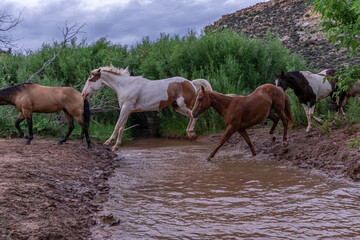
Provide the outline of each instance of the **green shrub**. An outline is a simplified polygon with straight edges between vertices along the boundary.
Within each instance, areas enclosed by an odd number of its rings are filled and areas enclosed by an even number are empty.
[[[128,65],[132,75],[143,75],[148,79],[153,80],[177,76],[181,76],[191,80],[198,78],[204,78],[208,80],[216,91],[224,93],[234,93],[240,95],[247,95],[260,85],[266,83],[273,83],[275,79],[273,74],[283,71],[306,70],[306,62],[297,55],[291,53],[282,45],[280,40],[269,33],[266,40],[254,39],[228,31],[220,31],[216,33],[206,33],[198,37],[191,31],[183,37],[163,34],[155,41],[150,41],[147,36],[139,43],[130,47],[111,43],[104,37],[91,44],[87,44],[84,40],[79,44],[72,43],[68,45],[54,62],[32,82],[50,86],[71,86],[80,91],[92,69],[112,64],[117,67],[126,68]],[[39,50],[22,54],[0,54],[0,79],[2,87],[22,83],[42,66],[61,46],[57,43],[43,45]],[[185,136],[188,119],[171,109],[165,109],[154,113],[134,113],[130,116],[127,127],[139,123],[139,127],[126,131],[126,138],[141,134],[146,127],[153,128],[152,134],[159,134],[163,136]],[[118,110],[112,110],[93,114],[89,134],[98,136],[101,141],[109,137],[118,118]],[[61,136],[65,133],[67,128],[62,126],[63,122],[57,121],[45,114],[38,114],[34,120],[35,133]],[[199,118],[195,131],[201,134],[221,131],[224,126],[222,118],[213,110],[209,110]],[[0,116],[1,128],[0,133],[4,135],[11,135],[17,132],[13,125],[17,115],[16,110]],[[104,96],[111,100],[113,109],[118,108],[116,95],[106,87],[90,98],[91,106],[98,105]],[[289,93],[295,118],[295,125],[305,124],[306,118],[302,108],[298,103],[294,96]],[[77,128],[75,136],[81,131]],[[0,111],[5,112],[1,106]]]

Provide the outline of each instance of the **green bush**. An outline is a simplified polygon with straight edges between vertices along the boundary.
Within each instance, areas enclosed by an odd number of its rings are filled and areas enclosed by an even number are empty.
[[[114,44],[104,38],[88,45],[84,40],[80,44],[70,43],[59,56],[47,69],[32,81],[32,82],[50,86],[71,86],[80,91],[92,69],[112,64],[117,67],[126,68],[128,65],[132,75],[143,75],[148,79],[153,80],[177,76],[181,76],[191,80],[198,78],[204,78],[208,80],[216,91],[224,93],[233,93],[241,95],[247,95],[260,85],[266,83],[273,83],[275,79],[273,74],[283,71],[306,70],[306,62],[296,54],[292,54],[282,45],[280,40],[269,33],[265,41],[254,39],[228,31],[223,31],[215,33],[206,33],[197,38],[194,32],[190,31],[187,35],[171,37],[165,34],[161,34],[158,40],[154,41],[145,38],[139,43],[131,47]],[[23,83],[29,76],[35,72],[61,47],[57,42],[50,44],[45,44],[37,51],[20,54],[0,54],[0,79],[2,87]],[[141,134],[148,128],[151,135],[174,136],[185,136],[188,119],[169,108],[157,112],[147,113],[134,113],[130,116],[127,126],[140,125],[126,132],[128,138]],[[101,140],[108,139],[118,118],[118,110],[112,110],[93,114],[90,130],[92,136],[97,135]],[[65,134],[66,128],[62,127],[64,119],[49,121],[49,116],[45,114],[39,114],[34,121],[35,133],[40,134],[53,134],[57,136]],[[224,126],[222,118],[213,110],[209,110],[199,118],[195,131],[201,134],[217,132],[222,130]],[[1,128],[0,133],[5,135],[17,133],[13,125],[17,115],[16,111],[0,115]],[[293,94],[289,92],[296,125],[306,124],[306,118],[302,108]],[[105,87],[90,99],[91,106],[98,105],[103,97],[107,96],[113,100],[113,108],[117,107],[116,95]],[[80,129],[76,128],[75,135],[79,134]],[[1,113],[6,112],[2,106]]]

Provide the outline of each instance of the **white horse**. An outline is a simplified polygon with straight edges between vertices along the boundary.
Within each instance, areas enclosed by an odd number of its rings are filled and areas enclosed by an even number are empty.
[[[114,130],[111,136],[104,144],[109,146],[115,139],[118,133],[118,137],[116,143],[111,150],[115,151],[118,150],[121,143],[122,135],[129,115],[133,112],[142,112],[159,110],[171,105],[175,110],[183,115],[187,116],[190,120],[186,130],[187,135],[190,139],[195,138],[194,128],[197,118],[193,118],[192,113],[192,105],[196,97],[196,94],[202,86],[208,91],[212,91],[211,86],[207,80],[203,79],[198,79],[191,81],[181,77],[176,77],[159,80],[149,80],[141,76],[130,76],[129,68],[123,69],[118,69],[111,65],[110,67],[102,67],[93,70],[87,80],[82,92],[83,99],[88,99],[96,91],[105,85],[117,93],[119,106],[121,109],[119,117]]]

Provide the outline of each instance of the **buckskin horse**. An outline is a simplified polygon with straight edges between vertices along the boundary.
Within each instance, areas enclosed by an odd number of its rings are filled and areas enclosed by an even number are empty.
[[[244,139],[248,145],[254,157],[256,154],[250,139],[246,131],[246,129],[263,121],[268,118],[274,122],[270,130],[270,134],[273,134],[280,118],[283,124],[283,144],[286,145],[287,135],[287,129],[293,125],[293,121],[290,107],[290,103],[283,89],[282,89],[271,84],[265,84],[260,86],[247,96],[231,96],[215,92],[209,91],[203,88],[201,90],[198,94],[193,111],[193,117],[196,118],[210,107],[212,107],[223,117],[226,127],[225,131],[213,152],[206,158],[209,160],[214,157],[216,153],[223,144],[237,131]],[[277,115],[276,115],[271,112],[272,108]]]
[[[104,144],[109,146],[118,134],[118,138],[112,149],[113,152],[119,149],[123,132],[129,115],[133,112],[137,112],[154,111],[162,109],[171,105],[173,109],[183,115],[187,116],[190,120],[186,130],[189,138],[191,139],[195,137],[194,128],[197,118],[193,118],[191,109],[197,93],[201,86],[208,90],[212,90],[211,86],[207,80],[203,79],[198,79],[191,81],[181,77],[175,77],[158,80],[149,80],[141,76],[131,76],[128,68],[125,69],[117,68],[111,65],[107,67],[101,67],[92,71],[85,84],[82,93],[83,99],[88,99],[95,92],[105,85],[117,93],[119,106],[121,109],[119,117],[114,130],[111,136]]]
[[[26,119],[29,133],[29,135],[25,136],[27,139],[26,144],[29,144],[33,138],[32,113],[51,113],[63,110],[65,114],[66,120],[68,127],[68,131],[63,139],[58,142],[59,146],[67,140],[74,128],[74,124],[73,119],[75,118],[82,128],[82,135],[85,134],[88,148],[91,148],[90,137],[89,139],[88,129],[90,118],[90,110],[88,101],[83,99],[80,92],[70,87],[49,87],[31,83],[24,83],[0,90],[0,105],[13,105],[20,114],[16,120],[15,125],[21,137],[25,137],[20,125],[21,122]],[[84,119],[82,116],[84,110]]]
[[[306,131],[309,132],[312,126],[311,123],[311,117],[320,124],[322,124],[322,120],[314,116],[314,111],[316,102],[330,95],[333,91],[335,89],[336,79],[332,79],[331,82],[323,78],[334,76],[336,69],[326,69],[321,72],[316,74],[306,71],[296,71],[284,73],[283,71],[279,76],[275,74],[276,78],[275,85],[281,87],[285,92],[288,87],[293,89],[295,94],[298,98],[304,109],[307,117],[308,125]]]

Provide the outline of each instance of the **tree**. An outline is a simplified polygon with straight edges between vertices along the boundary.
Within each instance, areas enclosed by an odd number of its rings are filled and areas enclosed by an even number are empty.
[[[53,62],[58,56],[66,46],[69,42],[76,40],[76,36],[80,34],[84,34],[84,33],[81,29],[86,25],[84,24],[78,25],[80,24],[75,23],[71,26],[69,27],[65,22],[65,27],[62,28],[62,29],[58,27],[60,31],[61,31],[63,36],[63,40],[61,44],[61,46],[57,53],[54,53],[54,56],[43,64],[43,66],[36,72],[29,77],[26,81],[26,83],[29,83],[34,77],[38,75],[45,70],[46,66],[47,66]]]
[[[339,49],[345,47],[349,50],[349,54],[352,58],[360,53],[360,0],[310,0],[315,5],[314,12],[320,13],[322,22],[321,24],[324,28],[325,35],[329,37],[333,44],[339,43]],[[360,67],[353,65],[351,66],[340,68],[337,74],[339,91],[345,91],[360,78]]]
[[[0,11],[0,49],[3,48],[10,48],[14,46],[15,46],[15,41],[9,33],[12,29],[13,29],[21,22],[21,18],[22,12],[20,12],[18,16],[14,16],[4,11]]]

